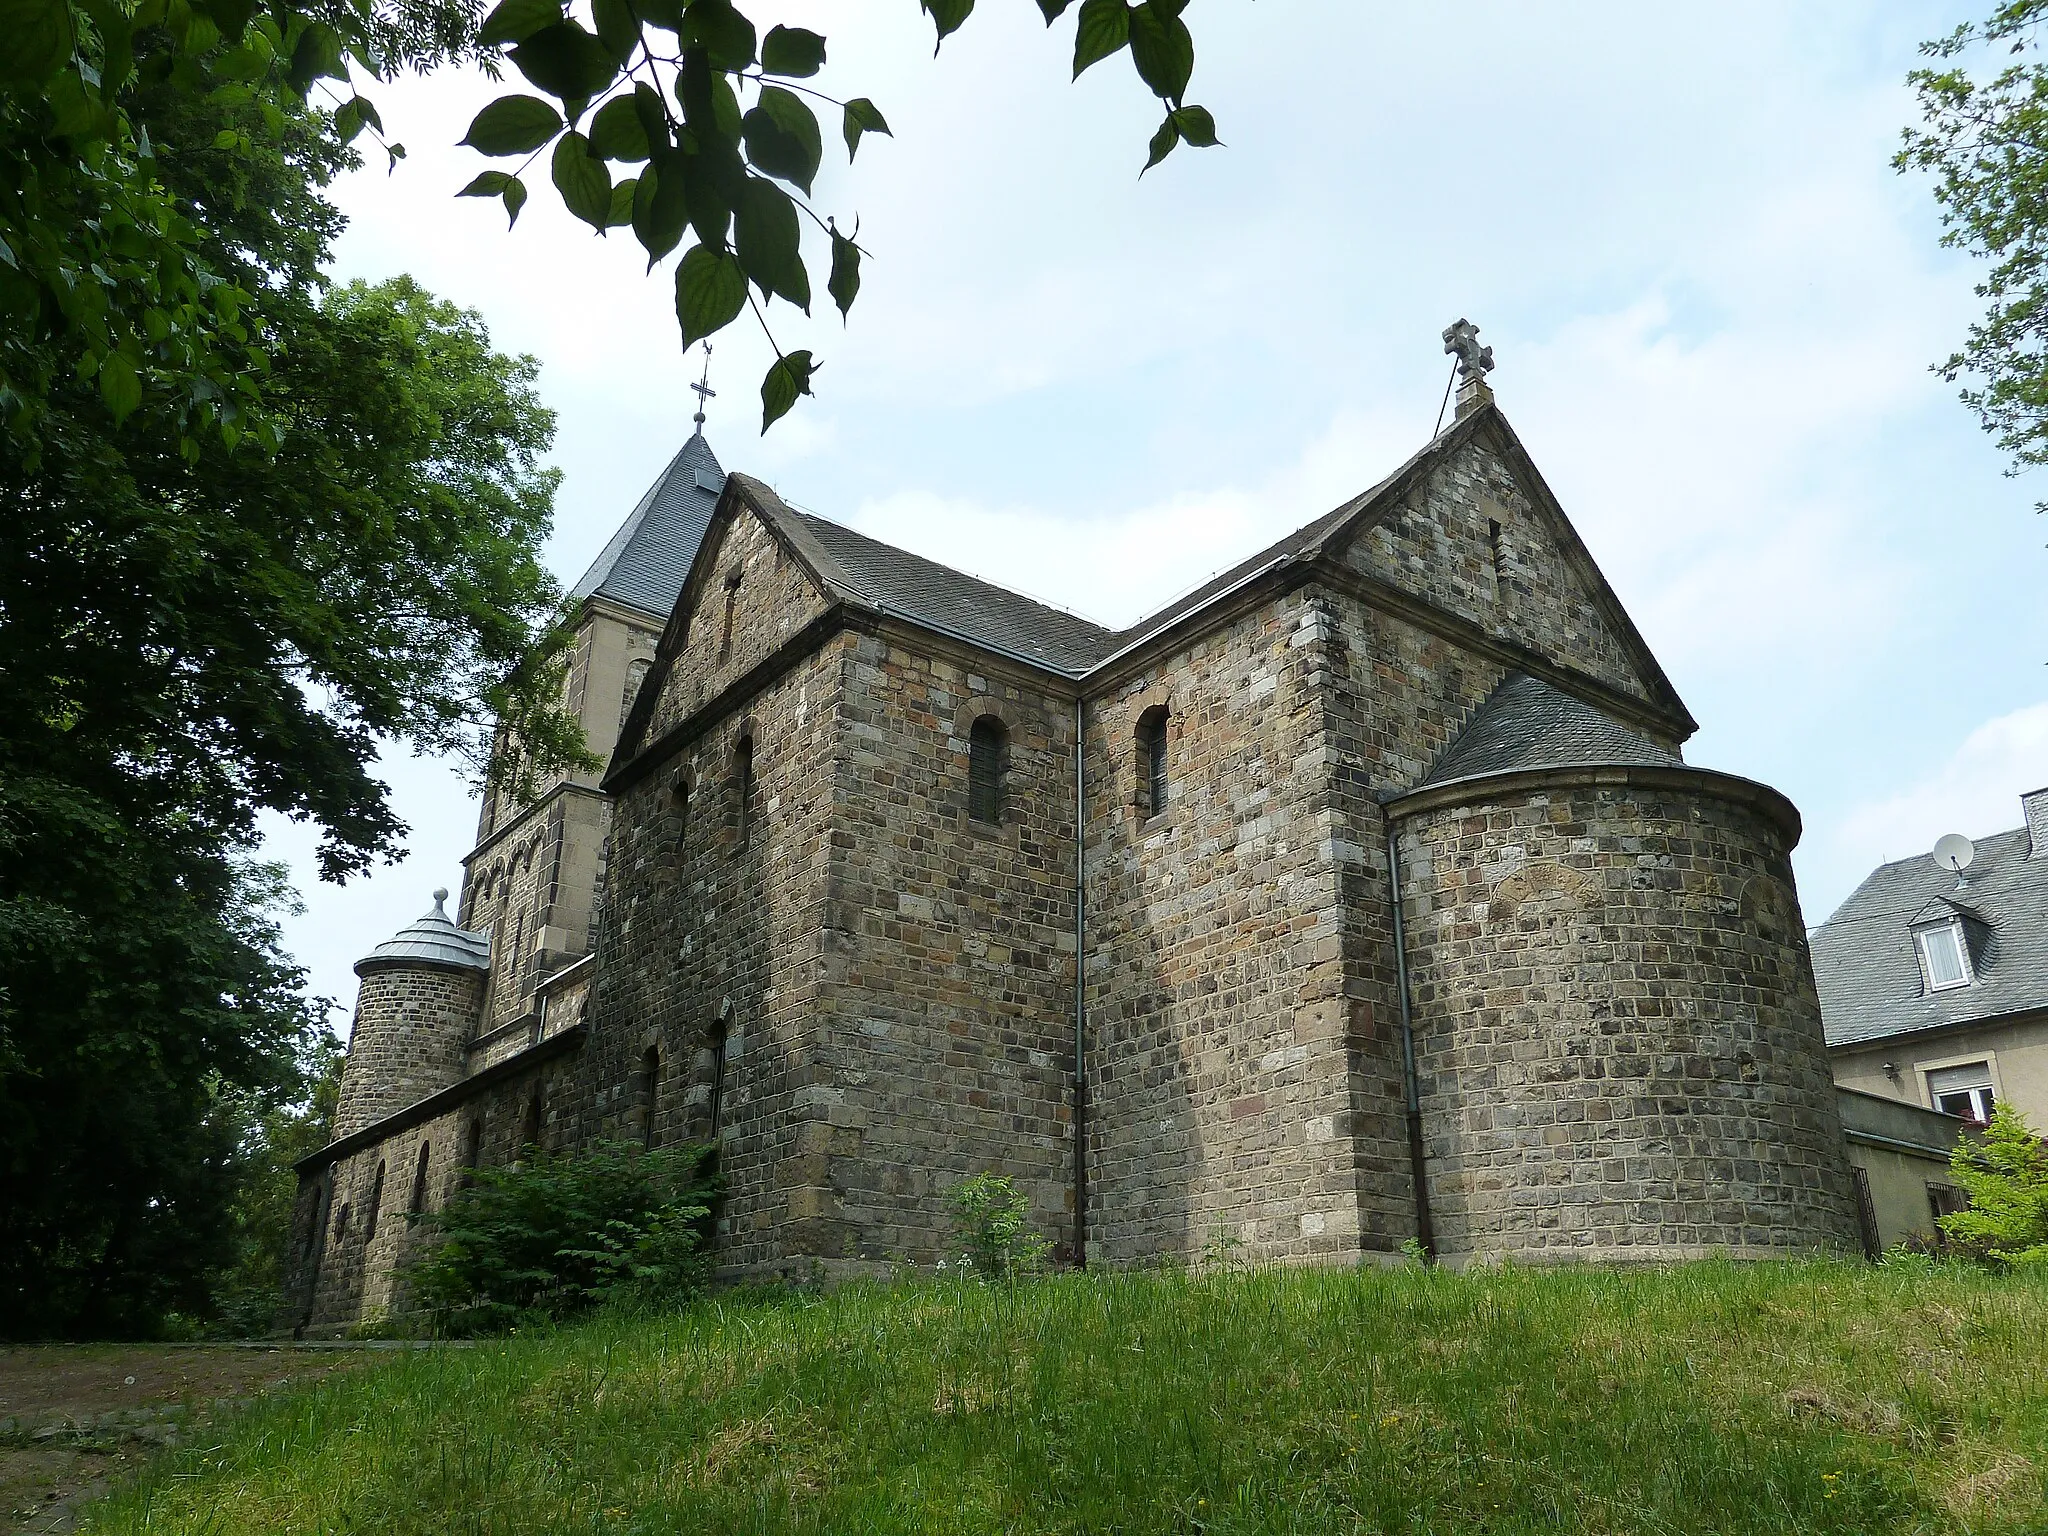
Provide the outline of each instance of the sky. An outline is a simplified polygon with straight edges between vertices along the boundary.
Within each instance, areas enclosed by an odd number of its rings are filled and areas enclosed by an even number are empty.
[[[1918,46],[1983,8],[1898,1],[1672,8],[1631,4],[1391,6],[1344,0],[1204,0],[1187,11],[1199,52],[1190,97],[1213,110],[1225,148],[1179,152],[1139,177],[1158,108],[1121,58],[1069,83],[1072,16],[1048,32],[1028,0],[990,0],[937,54],[913,0],[751,6],[750,13],[828,35],[823,91],[873,98],[892,126],[846,167],[830,123],[817,200],[871,252],[852,317],[769,308],[775,339],[821,357],[815,397],[762,436],[757,385],[772,353],[742,325],[716,341],[707,436],[726,467],[758,475],[799,506],[1111,625],[1123,625],[1372,484],[1429,439],[1448,373],[1439,332],[1469,316],[1496,351],[1495,396],[1701,726],[1687,760],[1775,784],[1805,817],[1795,862],[1807,921],[1818,924],[1877,862],[1924,853],[1947,830],[1978,836],[2020,824],[2019,794],[2048,782],[2048,522],[2033,511],[2048,483],[2006,476],[2007,461],[1929,365],[1953,351],[1980,308],[1977,263],[1945,249],[1927,183],[1888,164],[1916,104],[1904,82]],[[408,274],[484,316],[497,347],[538,357],[564,480],[546,560],[566,584],[578,576],[691,429],[697,363],[678,348],[668,267],[649,275],[628,231],[599,240],[540,187],[510,234],[497,204],[450,196],[488,163],[454,144],[497,87],[479,75],[447,73],[372,89],[387,129],[409,152],[393,176],[380,156],[334,189],[351,222],[332,263],[337,278]],[[352,1004],[352,962],[459,882],[478,804],[457,768],[392,747],[381,770],[411,831],[408,857],[339,888],[315,881],[308,828],[273,824],[269,846],[297,872],[306,907],[284,930],[316,993]]]

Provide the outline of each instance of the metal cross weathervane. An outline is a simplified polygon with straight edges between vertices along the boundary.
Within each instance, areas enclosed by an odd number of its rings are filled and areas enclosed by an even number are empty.
[[[702,377],[699,382],[691,384],[689,388],[699,395],[699,406],[693,417],[695,423],[700,429],[706,421],[704,406],[717,392],[708,385],[708,372],[712,348],[708,341],[703,343],[704,351],[704,364]]]
[[[1445,353],[1457,355],[1457,374],[1461,380],[1480,377],[1494,368],[1493,349],[1489,346],[1481,347],[1478,342],[1478,328],[1467,319],[1461,318],[1442,332]]]

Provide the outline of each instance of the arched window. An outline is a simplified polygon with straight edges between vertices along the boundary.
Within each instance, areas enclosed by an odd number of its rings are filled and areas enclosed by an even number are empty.
[[[658,1046],[651,1046],[642,1054],[637,1095],[642,1117],[642,1137],[644,1146],[650,1150],[658,1145],[661,1071],[661,1054]]]
[[[619,727],[622,731],[651,666],[651,661],[643,658],[634,660],[628,664],[621,700],[619,718]]]
[[[465,1144],[458,1187],[466,1189],[473,1185],[475,1171],[480,1166],[484,1131],[483,1117],[479,1115],[469,1121],[465,1135]]]
[[[410,1214],[418,1215],[425,1210],[427,1196],[427,1184],[430,1156],[430,1143],[423,1141],[420,1147],[408,1207]]]
[[[374,1177],[365,1227],[364,1241],[366,1245],[374,1241],[376,1237],[386,1170],[386,1164],[380,1160]]]
[[[1168,710],[1160,704],[1147,710],[1139,719],[1136,734],[1139,813],[1147,818],[1161,814],[1168,805],[1167,739]]]
[[[1004,781],[1007,751],[1007,734],[1002,721],[992,715],[983,715],[974,721],[970,731],[969,750],[969,812],[972,820],[997,825],[1002,821],[1004,808]]]
[[[754,757],[754,743],[751,736],[742,736],[735,749],[733,771],[737,838],[740,845],[744,846],[750,837],[755,786]]]
[[[529,1150],[539,1150],[542,1136],[543,1112],[542,1091],[536,1086],[527,1103],[519,1143],[522,1157]]]
[[[351,1212],[351,1205],[345,1201],[340,1207],[335,1219],[334,1232],[334,1239],[337,1244],[344,1240],[348,1229]]]

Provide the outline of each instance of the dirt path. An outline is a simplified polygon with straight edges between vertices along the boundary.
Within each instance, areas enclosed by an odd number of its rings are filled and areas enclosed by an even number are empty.
[[[279,1385],[315,1381],[336,1371],[362,1367],[383,1352],[365,1348],[84,1345],[0,1349],[0,1532],[42,1535],[71,1530],[77,1509],[135,1470],[157,1447],[179,1443],[218,1409],[233,1407]]]

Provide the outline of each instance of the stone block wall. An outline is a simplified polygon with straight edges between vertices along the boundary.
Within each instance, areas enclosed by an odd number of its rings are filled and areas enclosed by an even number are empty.
[[[1341,904],[1331,841],[1330,753],[1321,661],[1313,646],[1295,644],[1321,622],[1312,595],[1297,591],[1235,620],[1089,703],[1087,847],[1091,1258],[1111,1263],[1197,1257],[1211,1250],[1262,1258],[1340,1256],[1357,1251],[1360,1225],[1353,1167]],[[1164,810],[1148,817],[1141,792],[1138,725],[1150,710],[1166,709],[1168,793]]]
[[[335,1135],[346,1136],[459,1080],[464,1071],[464,1048],[478,1016],[484,977],[481,971],[389,961],[364,966],[336,1118]]]
[[[967,1175],[989,1170],[1012,1178],[1031,1198],[1034,1223],[1049,1240],[1066,1243],[1072,1232],[1071,1092],[1074,929],[1074,706],[1027,671],[945,655],[921,635],[859,635],[844,650],[835,818],[825,917],[827,978],[812,1090],[821,1115],[807,1131],[804,1181],[847,1235],[839,1257],[870,1263],[900,1257],[927,1264],[944,1255],[951,1237],[944,1191]],[[975,821],[968,800],[970,731],[986,715],[1006,729],[1000,821]]]
[[[1696,770],[1592,769],[1515,776],[1398,804],[1419,1071],[1438,1247],[1449,1259],[1680,1258],[1722,1249],[1753,1255],[1857,1244],[1856,1217],[1789,858],[1797,817],[1775,791]]]

